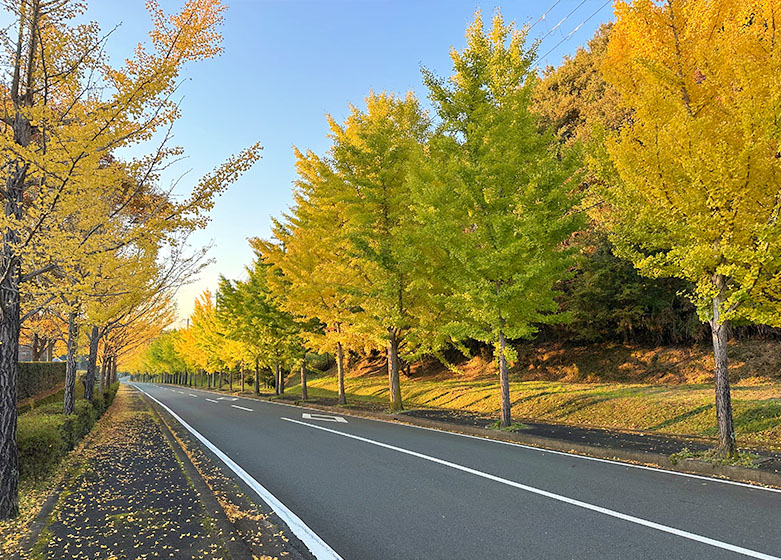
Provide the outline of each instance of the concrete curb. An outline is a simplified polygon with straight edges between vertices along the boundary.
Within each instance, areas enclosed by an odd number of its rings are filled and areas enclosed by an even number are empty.
[[[162,417],[163,412],[145,395],[141,392],[136,390],[138,396],[150,410],[163,435],[197,493],[198,498],[211,519],[220,531],[219,537],[223,542],[231,560],[253,560],[253,556],[247,544],[241,536],[238,530],[230,520],[214,494],[190,459],[180,443],[171,432],[168,422]]]
[[[772,473],[739,466],[718,465],[695,459],[686,459],[673,463],[667,455],[655,453],[579,444],[516,432],[498,432],[494,430],[476,427],[466,426],[396,414],[373,413],[365,411],[346,411],[340,408],[320,405],[306,405],[295,403],[296,406],[318,409],[336,413],[389,421],[416,426],[469,435],[556,451],[616,461],[655,466],[667,470],[781,488],[781,474]]]
[[[304,409],[312,409],[325,411],[345,416],[352,416],[398,423],[512,443],[516,443],[532,447],[608,460],[656,467],[666,470],[777,488],[781,488],[781,474],[737,466],[719,465],[696,459],[686,459],[673,463],[667,455],[656,453],[574,443],[516,432],[504,432],[483,428],[467,426],[397,414],[383,413],[310,403],[303,401],[290,401],[262,396],[229,393],[237,396],[294,406]],[[198,387],[197,389],[219,394],[226,394],[226,391],[215,391]]]

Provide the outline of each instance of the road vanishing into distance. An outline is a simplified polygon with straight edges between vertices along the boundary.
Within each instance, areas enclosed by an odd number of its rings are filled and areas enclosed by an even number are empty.
[[[781,558],[781,491],[738,484],[515,445],[485,439],[256,400],[223,396],[184,387],[139,383],[135,386],[161,405],[225,462],[234,477],[244,481],[276,512],[317,558],[350,560],[453,559],[696,559]]]

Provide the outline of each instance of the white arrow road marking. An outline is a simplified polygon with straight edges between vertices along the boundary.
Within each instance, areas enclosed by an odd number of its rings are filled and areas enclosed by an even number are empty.
[[[231,405],[231,407],[239,409],[246,411],[253,411],[253,409],[252,409],[237,405]]]
[[[349,423],[346,419],[340,416],[327,415],[306,413],[302,413],[302,419],[318,420],[330,422],[343,423]]]
[[[781,560],[779,557],[742,547],[637,517],[530,486],[432,456],[363,437],[316,425],[303,422],[290,418],[282,417],[281,419],[287,421],[381,447],[435,463],[528,492],[549,498],[554,500],[636,524],[705,544],[761,560]]]
[[[205,400],[213,403],[217,403],[219,401],[211,399],[207,398],[205,398]]]

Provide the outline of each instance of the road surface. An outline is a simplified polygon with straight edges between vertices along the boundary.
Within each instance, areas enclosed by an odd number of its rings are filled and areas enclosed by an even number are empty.
[[[265,499],[319,559],[369,560],[374,559],[658,559],[781,559],[781,492],[448,433],[251,399],[228,397],[176,386],[136,383],[137,387],[168,410],[258,492],[256,500]]]

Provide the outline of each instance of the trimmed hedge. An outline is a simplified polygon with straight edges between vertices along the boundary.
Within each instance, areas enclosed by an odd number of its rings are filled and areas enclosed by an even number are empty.
[[[65,382],[66,366],[65,362],[20,362],[19,367],[17,387],[17,402],[18,402],[49,390]]]
[[[101,395],[96,395],[92,403],[81,398],[76,401],[74,414],[66,415],[62,414],[62,402],[52,403],[39,407],[28,413],[18,416],[17,443],[20,476],[23,480],[28,477],[39,477],[48,474],[71,449],[87,434],[113,401],[119,386],[116,382]]]
[[[31,476],[40,475],[50,472],[68,451],[68,445],[63,435],[63,429],[66,419],[65,415],[45,414],[27,414],[19,417],[17,432],[17,443],[18,449],[20,478],[24,479]]]

